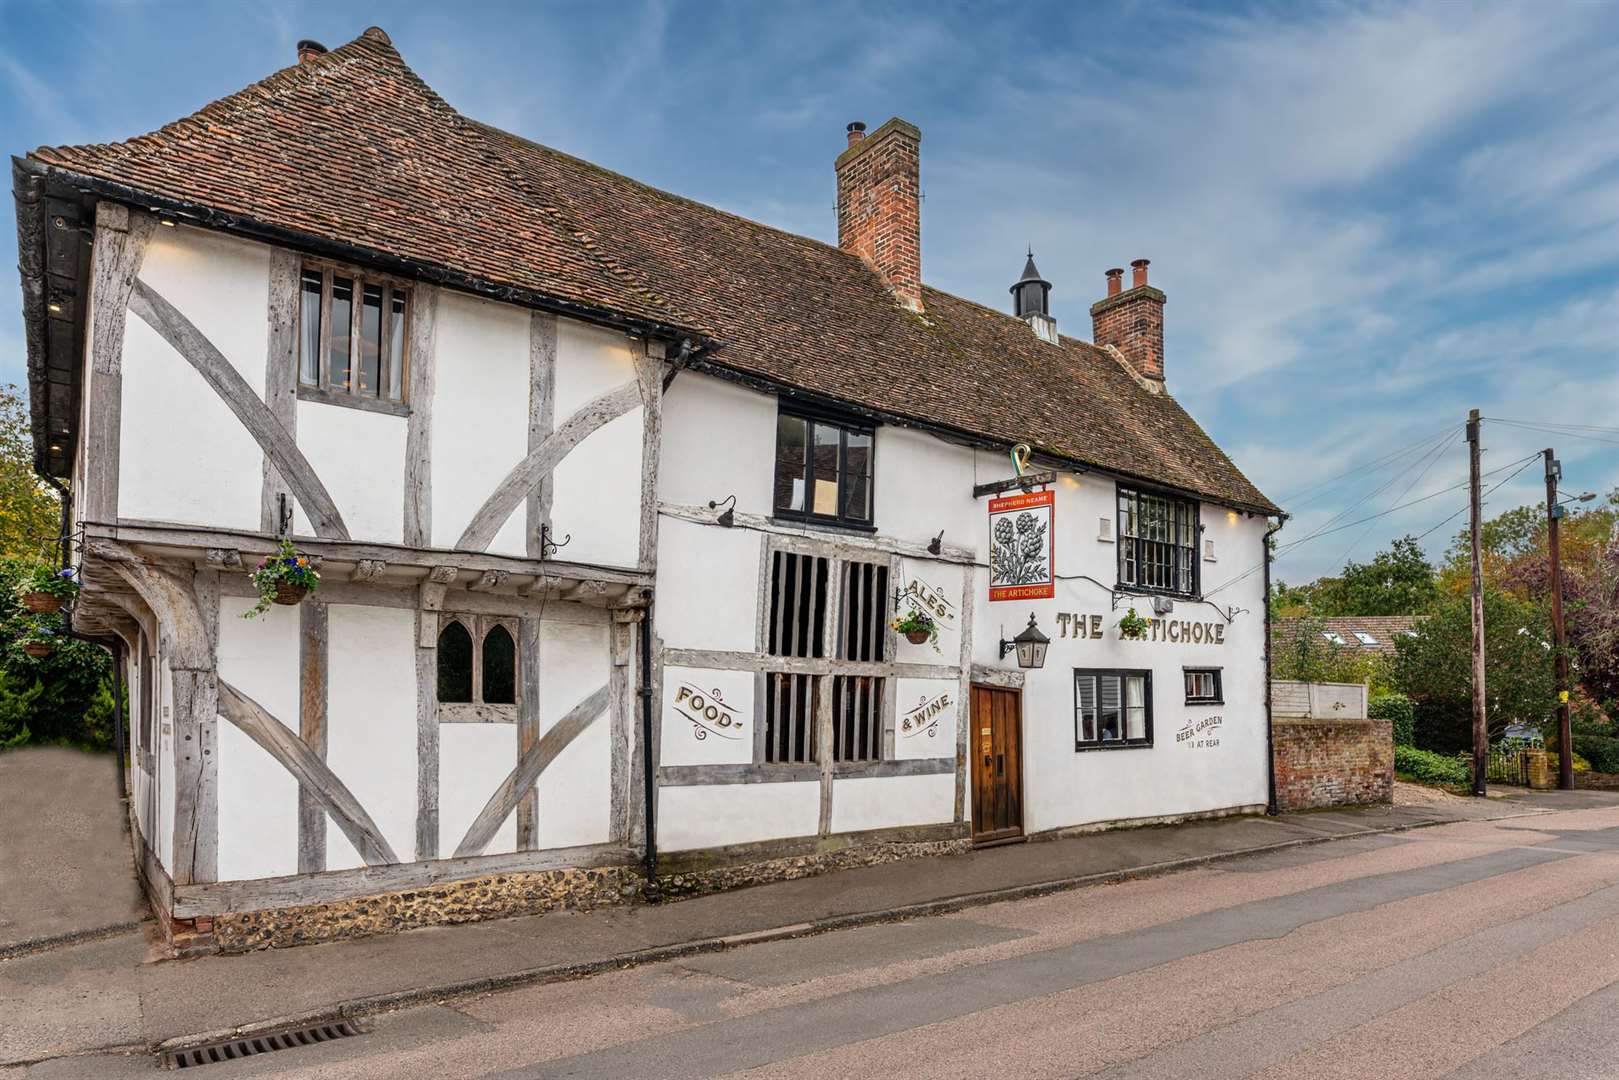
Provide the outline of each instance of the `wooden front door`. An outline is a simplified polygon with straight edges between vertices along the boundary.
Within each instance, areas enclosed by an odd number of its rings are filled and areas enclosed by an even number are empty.
[[[973,763],[973,839],[977,844],[1021,838],[1023,830],[1021,798],[1021,695],[1018,691],[974,685],[972,689],[972,737],[970,741]]]

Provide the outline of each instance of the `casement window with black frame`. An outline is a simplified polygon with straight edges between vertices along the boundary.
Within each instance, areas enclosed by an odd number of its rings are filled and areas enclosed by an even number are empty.
[[[1075,669],[1075,704],[1076,750],[1133,748],[1152,746],[1152,711],[1151,672],[1143,670],[1097,670]]]
[[[775,462],[773,509],[776,517],[870,530],[873,519],[873,489],[874,427],[851,419],[793,411],[784,407],[779,414]]]
[[[401,414],[406,413],[410,289],[401,282],[325,265],[307,264],[302,269],[299,286],[296,379],[298,396],[303,399]]]
[[[885,563],[782,550],[770,552],[769,601],[766,609],[765,652],[783,661],[777,670],[766,670],[762,762],[768,764],[806,764],[818,761],[822,700],[830,702],[832,756],[835,763],[882,761],[886,677],[872,672],[871,665],[886,662],[888,653],[889,566]],[[830,675],[800,671],[792,660],[830,660]]]
[[[1117,538],[1118,544],[1118,580],[1120,588],[1189,598],[1199,594],[1199,507],[1195,501],[1119,485],[1118,490]]]
[[[1182,669],[1185,687],[1185,704],[1190,705],[1216,705],[1223,704],[1222,670],[1218,668],[1187,668]]]

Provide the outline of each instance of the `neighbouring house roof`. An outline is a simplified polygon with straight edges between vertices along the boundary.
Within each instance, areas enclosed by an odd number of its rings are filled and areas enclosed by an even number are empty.
[[[511,299],[701,341],[700,366],[999,444],[1025,442],[1055,457],[1176,488],[1239,508],[1278,512],[1170,395],[1150,393],[1115,355],[1072,337],[1050,346],[1013,316],[925,287],[921,315],[898,306],[877,275],[852,253],[673,195],[459,115],[410,70],[382,31],[375,27],[345,46],[284,70],[150,134],[113,144],[39,148],[22,165],[99,194],[180,209],[197,207],[200,224],[353,250],[353,258],[404,261],[417,275]]]
[[[1395,641],[1402,635],[1409,634],[1427,616],[1352,616],[1327,618],[1301,617],[1280,617],[1273,622],[1273,634],[1276,653],[1285,650],[1296,642],[1306,626],[1314,626],[1317,633],[1335,633],[1346,648],[1372,650],[1391,657],[1396,651]],[[1363,640],[1362,635],[1371,640]]]

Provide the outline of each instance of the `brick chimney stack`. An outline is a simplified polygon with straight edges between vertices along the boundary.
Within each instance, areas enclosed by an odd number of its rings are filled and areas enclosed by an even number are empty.
[[[895,117],[868,135],[860,123],[848,125],[848,146],[836,160],[839,247],[859,256],[878,273],[898,301],[910,310],[921,312],[920,234],[919,129]]]
[[[1166,299],[1164,292],[1148,284],[1148,259],[1137,259],[1132,262],[1132,287],[1122,290],[1123,269],[1110,269],[1107,273],[1107,295],[1092,305],[1093,341],[1098,346],[1115,346],[1141,377],[1162,385],[1164,377],[1163,340],[1163,309]]]

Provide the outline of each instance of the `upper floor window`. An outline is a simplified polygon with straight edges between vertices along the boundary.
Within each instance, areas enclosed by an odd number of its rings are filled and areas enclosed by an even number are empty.
[[[776,515],[869,528],[873,515],[873,470],[874,430],[868,426],[782,411],[779,415],[774,481],[774,508]]]
[[[1118,490],[1118,542],[1119,582],[1121,586],[1182,596],[1196,596],[1198,588],[1198,505],[1193,501],[1144,492],[1120,486]]]
[[[517,651],[515,638],[506,621],[494,617],[446,616],[437,642],[437,698],[440,704],[515,705],[517,700]]]
[[[386,411],[403,411],[408,361],[409,289],[382,278],[369,278],[338,268],[306,265],[301,273],[298,304],[297,369],[299,395],[313,400],[380,408]]]

